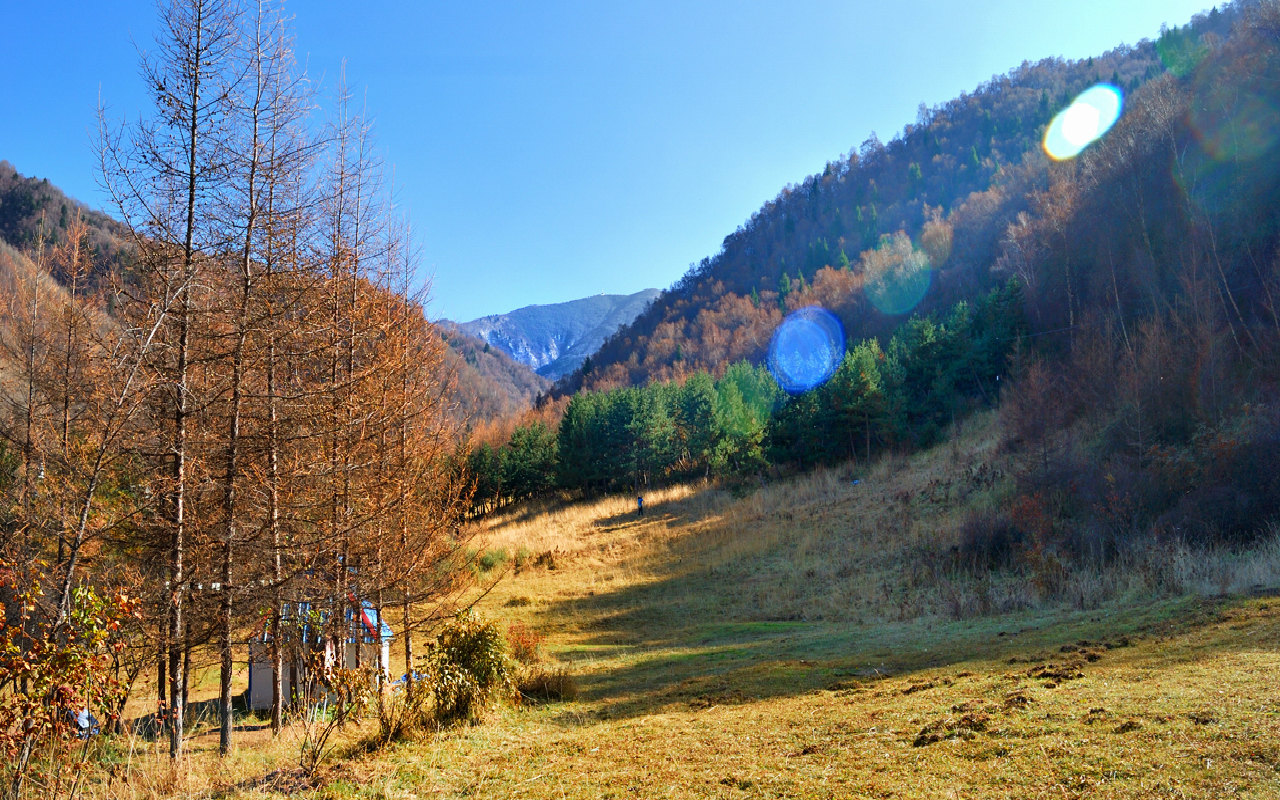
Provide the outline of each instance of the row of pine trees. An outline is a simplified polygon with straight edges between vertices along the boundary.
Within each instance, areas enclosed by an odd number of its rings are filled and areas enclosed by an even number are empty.
[[[636,491],[674,481],[705,477],[735,478],[780,466],[808,467],[854,459],[867,461],[887,447],[925,447],[936,442],[947,425],[975,408],[994,404],[1025,326],[1021,286],[1014,280],[972,303],[958,303],[943,318],[911,317],[883,346],[874,338],[851,345],[828,382],[810,391],[788,398],[766,367],[738,361],[717,378],[701,370],[682,381],[656,382],[644,386],[580,392],[569,400],[555,430],[540,420],[516,427],[504,444],[479,443],[469,454],[469,471],[476,478],[473,511],[484,512],[514,501],[564,490],[589,495],[612,491]]]

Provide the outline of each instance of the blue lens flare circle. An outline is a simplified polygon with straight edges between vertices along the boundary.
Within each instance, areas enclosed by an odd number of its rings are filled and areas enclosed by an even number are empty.
[[[809,306],[795,311],[788,315],[775,331],[770,343],[767,363],[770,371],[783,390],[792,395],[800,394],[823,384],[832,376],[843,359],[845,351],[843,326],[833,314],[821,307]]]

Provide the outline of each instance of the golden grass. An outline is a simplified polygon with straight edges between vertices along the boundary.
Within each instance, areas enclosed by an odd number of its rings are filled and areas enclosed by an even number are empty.
[[[1001,502],[1012,466],[995,449],[991,419],[979,419],[951,444],[911,459],[886,459],[865,470],[829,469],[741,494],[708,487],[678,487],[648,494],[643,518],[629,496],[514,513],[487,521],[477,533],[479,547],[554,554],[551,560],[516,571],[511,562],[479,604],[486,616],[526,624],[545,634],[551,668],[569,668],[582,690],[578,702],[499,709],[484,726],[454,730],[354,758],[327,771],[322,785],[301,793],[317,797],[740,798],[896,798],[1280,797],[1280,708],[1270,678],[1280,667],[1280,602],[1267,596],[1217,594],[1280,585],[1280,535],[1244,552],[1147,548],[1108,568],[1076,570],[1062,593],[1045,597],[1023,575],[975,576],[947,566],[957,524],[970,509]],[[166,783],[164,758],[148,753],[142,791],[97,787],[97,796],[177,796],[198,787],[218,787],[229,797],[287,796],[288,785],[258,785],[262,776],[292,764],[297,742],[258,732],[241,739],[231,760],[217,762],[213,737],[197,737],[186,774]],[[985,481],[960,479],[982,468]]]
[[[1129,648],[1095,648],[1100,660],[1084,663],[1080,678],[1049,688],[1050,681],[1031,677],[1037,668],[1069,657],[1056,652],[1034,662],[1010,665],[997,658],[968,660],[882,680],[836,679],[827,686],[764,699],[730,693],[694,695],[681,704],[632,718],[597,720],[589,704],[574,714],[512,712],[489,728],[458,733],[417,748],[425,760],[397,757],[395,788],[428,796],[537,797],[949,797],[1216,796],[1270,797],[1279,789],[1276,704],[1264,678],[1277,665],[1274,655],[1236,649],[1245,643],[1216,624],[1196,637],[1164,641],[1148,640]],[[1255,605],[1234,609],[1234,620],[1250,619],[1275,641],[1276,615]]]
[[[484,726],[452,731],[348,763],[328,774],[328,785],[309,794],[324,797],[526,797],[530,798],[721,797],[1081,798],[1086,797],[1275,797],[1280,790],[1280,711],[1268,678],[1280,664],[1280,604],[1266,599],[1230,602],[1181,601],[1110,619],[1068,615],[1036,621],[1044,627],[1001,637],[995,625],[907,626],[871,637],[866,647],[849,638],[846,656],[832,660],[760,662],[726,674],[707,661],[698,665],[705,678],[674,681],[661,699],[634,713],[617,713],[606,696],[558,706],[504,710]],[[909,661],[944,647],[935,666],[888,663],[884,673],[855,666],[848,657],[902,650]],[[243,789],[236,796],[285,796],[260,789]]]

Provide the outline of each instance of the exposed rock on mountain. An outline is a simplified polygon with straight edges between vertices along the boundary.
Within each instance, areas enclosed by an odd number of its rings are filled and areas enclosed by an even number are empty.
[[[503,314],[488,316],[464,323],[449,323],[462,332],[480,339],[501,350],[552,381],[576,369],[613,333],[636,318],[660,292],[656,289],[647,289],[631,295],[599,295],[562,303],[529,306]]]

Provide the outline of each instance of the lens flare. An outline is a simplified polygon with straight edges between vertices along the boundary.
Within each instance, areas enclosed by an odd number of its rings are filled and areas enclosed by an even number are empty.
[[[932,271],[927,255],[920,251],[911,250],[868,281],[865,290],[868,298],[875,308],[885,314],[894,315],[907,314],[917,306],[924,297],[931,285]]]
[[[1123,104],[1122,92],[1117,87],[1104,83],[1093,86],[1082,93],[1065,109],[1052,119],[1045,134],[1043,145],[1047,155],[1056,160],[1067,160],[1075,157],[1094,141],[1100,138],[1113,126],[1120,116]]]
[[[822,307],[810,306],[795,311],[788,315],[775,331],[769,346],[767,366],[779,384],[788,394],[797,395],[823,384],[832,376],[844,357],[844,331],[839,319]]]
[[[1193,73],[1210,51],[1210,47],[1188,29],[1179,30],[1171,29],[1162,35],[1155,45],[1157,55],[1167,70],[1178,78],[1184,78]]]
[[[1198,102],[1193,103],[1190,110],[1190,123],[1195,134],[1205,152],[1218,161],[1255,161],[1272,154],[1280,139],[1280,112],[1269,98],[1249,89],[1236,86],[1205,85],[1198,87]]]

